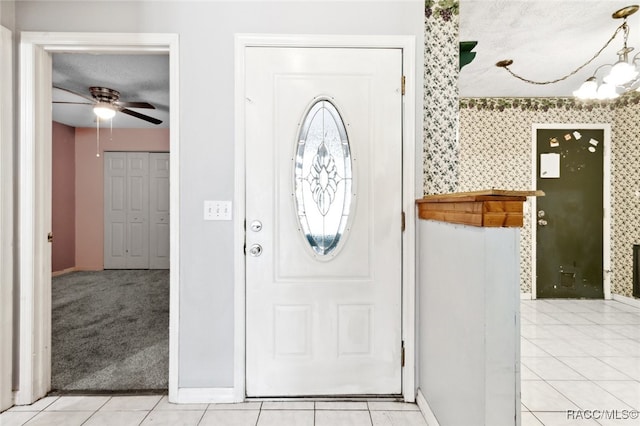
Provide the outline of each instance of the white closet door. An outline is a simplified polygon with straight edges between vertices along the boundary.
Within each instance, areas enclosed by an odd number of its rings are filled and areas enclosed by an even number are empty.
[[[129,152],[127,156],[127,248],[127,267],[131,269],[149,269],[149,153],[139,153]]]
[[[104,157],[104,224],[105,228],[104,237],[104,269],[122,269],[127,267],[126,226],[126,153],[118,152],[105,152]]]
[[[149,269],[149,153],[123,152],[105,153],[105,189],[104,196],[105,202],[104,269]]]
[[[169,263],[170,248],[169,225],[169,153],[151,153],[149,158],[150,172],[150,208],[149,265],[150,269],[169,269]]]

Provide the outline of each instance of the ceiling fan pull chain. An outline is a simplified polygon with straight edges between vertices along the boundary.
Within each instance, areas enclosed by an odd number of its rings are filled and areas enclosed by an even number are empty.
[[[100,156],[99,144],[100,138],[100,131],[99,124],[100,120],[98,116],[96,119],[97,132],[96,145],[96,157],[99,158]]]

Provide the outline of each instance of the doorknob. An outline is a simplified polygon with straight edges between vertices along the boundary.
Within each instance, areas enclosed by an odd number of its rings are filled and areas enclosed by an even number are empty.
[[[48,243],[52,243],[53,241],[53,233],[51,232],[49,232],[47,236],[47,241]]]
[[[254,257],[259,257],[262,253],[262,249],[261,245],[257,244],[253,244],[250,248],[249,251],[250,255]]]
[[[259,232],[262,228],[262,224],[260,221],[256,220],[255,220],[251,223],[250,228],[253,232]]]
[[[537,214],[539,218],[541,218],[545,216],[545,211],[543,210],[539,210]]]
[[[549,223],[547,221],[543,219],[539,219],[537,222],[539,226],[545,226]]]

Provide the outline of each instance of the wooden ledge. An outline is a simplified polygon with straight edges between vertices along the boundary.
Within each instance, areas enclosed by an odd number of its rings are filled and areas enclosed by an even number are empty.
[[[480,191],[430,195],[416,201],[419,217],[423,219],[483,227],[523,227],[523,202],[530,196],[544,196],[544,191],[516,191],[491,189]]]

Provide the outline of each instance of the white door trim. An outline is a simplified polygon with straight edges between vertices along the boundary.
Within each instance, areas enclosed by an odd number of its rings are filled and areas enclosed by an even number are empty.
[[[537,146],[536,131],[539,129],[573,129],[577,128],[590,129],[600,129],[604,130],[603,173],[603,283],[604,299],[612,299],[611,290],[611,125],[602,123],[591,123],[587,124],[583,123],[532,123],[532,188],[537,188]],[[532,267],[531,280],[531,299],[536,299],[537,288],[536,283],[536,279],[537,245],[536,241],[537,231],[535,217],[535,212],[537,212],[537,204],[536,197],[531,197],[531,212],[532,218],[530,226],[532,239],[531,263]]]
[[[4,27],[0,27],[0,149],[2,153],[0,160],[0,263],[0,303],[2,303],[0,322],[0,384],[0,411],[9,408],[12,404],[13,343],[14,339],[13,330],[13,252],[14,248],[13,241],[13,127],[13,54],[12,35],[11,31]]]
[[[43,294],[42,275],[52,271],[43,271],[44,261],[37,248],[46,243],[41,235],[36,235],[38,227],[51,212],[41,208],[41,201],[37,196],[45,184],[43,176],[36,171],[36,152],[42,149],[51,139],[42,136],[50,135],[51,110],[50,106],[51,90],[51,68],[38,67],[38,57],[54,52],[112,53],[135,52],[167,52],[170,58],[170,178],[172,183],[170,191],[171,260],[170,281],[169,398],[175,401],[178,391],[179,272],[179,115],[178,34],[64,33],[22,32],[20,43],[20,168],[19,183],[20,187],[19,264],[20,282],[19,389],[16,395],[16,404],[29,404],[46,394],[50,387],[50,321],[51,299]],[[37,81],[41,81],[46,90],[35,90]]]
[[[405,347],[405,366],[402,372],[402,385],[404,400],[408,402],[414,402],[416,393],[415,384],[415,223],[416,219],[415,206],[415,115],[416,111],[415,36],[350,36],[240,34],[235,37],[235,197],[236,207],[234,211],[234,274],[235,278],[234,303],[234,400],[240,402],[246,398],[245,375],[246,351],[245,266],[244,248],[245,234],[244,224],[245,218],[245,103],[245,52],[247,47],[313,47],[358,48],[390,48],[403,49],[403,73],[406,78],[406,88],[403,111],[403,210],[406,216],[406,228],[403,236],[402,317],[402,334]]]

